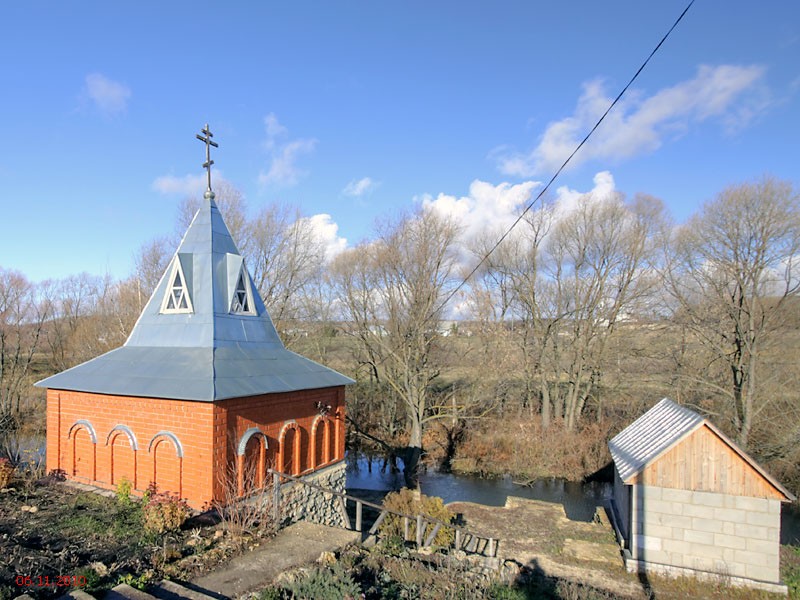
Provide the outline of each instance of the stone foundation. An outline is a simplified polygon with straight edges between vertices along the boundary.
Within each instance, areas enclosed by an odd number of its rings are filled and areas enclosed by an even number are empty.
[[[281,499],[281,527],[295,521],[304,520],[320,524],[336,527],[344,527],[345,523],[341,511],[339,498],[316,488],[304,485],[298,482],[286,482],[281,485],[280,491]],[[346,465],[344,460],[309,474],[301,477],[305,481],[336,492],[344,493],[346,484]]]

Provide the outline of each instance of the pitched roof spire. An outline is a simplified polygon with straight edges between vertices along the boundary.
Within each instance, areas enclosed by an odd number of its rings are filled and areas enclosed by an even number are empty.
[[[200,132],[205,135],[196,134],[196,138],[205,143],[206,149],[206,161],[202,165],[207,171],[207,189],[204,194],[204,198],[209,199],[214,199],[215,195],[211,186],[211,166],[215,163],[210,157],[210,147],[212,146],[218,149],[218,144],[212,140],[213,134],[210,130],[207,123],[204,128]]]

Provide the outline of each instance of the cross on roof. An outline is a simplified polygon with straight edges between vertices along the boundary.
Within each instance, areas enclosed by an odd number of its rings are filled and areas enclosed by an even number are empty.
[[[210,147],[212,146],[218,149],[218,144],[211,139],[213,136],[207,123],[204,128],[200,132],[205,135],[196,134],[196,138],[205,143],[206,149],[206,161],[202,165],[207,171],[207,189],[203,196],[210,199],[214,199],[214,194],[211,187],[211,167],[214,163],[214,161],[210,159]]]

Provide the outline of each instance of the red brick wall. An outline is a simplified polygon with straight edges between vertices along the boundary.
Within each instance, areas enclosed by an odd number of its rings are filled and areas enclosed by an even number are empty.
[[[141,492],[155,479],[160,490],[174,492],[185,498],[193,508],[199,508],[212,500],[213,438],[212,422],[214,409],[213,403],[117,396],[67,391],[47,390],[47,470],[62,469],[69,478],[112,490],[124,474]],[[179,458],[173,441],[164,435],[152,440],[160,431],[169,431],[178,439],[183,449],[184,457]],[[119,430],[111,431],[118,425],[127,426],[136,438],[138,450],[133,452],[127,435]],[[90,422],[96,437],[96,444],[91,442],[87,426],[74,424],[82,420]]]
[[[317,402],[330,406],[329,419],[333,424],[331,428],[331,442],[334,446],[329,463],[344,459],[344,405],[345,391],[343,386],[331,388],[272,394],[225,400],[215,403],[215,438],[220,441],[215,454],[215,469],[229,468],[236,464],[238,445],[246,431],[254,427],[267,436],[267,461],[272,468],[282,468],[284,464],[278,465],[278,454],[286,459],[286,448],[281,448],[280,440],[291,428],[295,435],[300,436],[300,472],[308,472],[312,466],[312,428],[319,417]],[[216,492],[218,496],[222,493],[218,485]],[[322,466],[315,463],[315,467]]]
[[[111,489],[125,476],[142,492],[151,481],[156,481],[160,490],[177,493],[195,508],[201,508],[216,499],[224,500],[223,477],[231,467],[238,468],[246,461],[260,461],[258,439],[250,439],[244,457],[238,460],[238,444],[247,430],[256,428],[267,437],[266,463],[274,468],[279,452],[284,458],[290,450],[296,470],[306,472],[320,466],[320,458],[328,464],[344,458],[344,386],[332,388],[264,395],[220,401],[215,403],[130,397],[55,390],[47,391],[47,470],[60,469],[71,479]],[[280,447],[281,438],[291,429],[299,439],[299,451]],[[167,436],[155,437],[161,431],[169,431],[178,439],[183,450],[183,458],[178,456],[174,441]],[[139,449],[133,452],[128,434],[119,425],[124,425],[135,437]],[[317,406],[318,402],[331,407],[328,416],[321,419]],[[325,451],[316,450],[315,446],[320,441],[327,442]],[[79,421],[89,422],[97,442],[92,442],[88,426]]]

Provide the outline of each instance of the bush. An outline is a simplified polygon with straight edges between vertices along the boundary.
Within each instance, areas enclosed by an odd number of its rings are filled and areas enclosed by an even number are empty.
[[[127,478],[123,477],[116,488],[116,498],[118,503],[123,506],[129,506],[132,504],[131,493],[133,487],[132,483]]]
[[[14,476],[15,468],[12,462],[7,458],[0,458],[0,489],[7,487],[10,483]]]
[[[151,484],[144,496],[142,512],[144,530],[151,534],[162,534],[166,532],[178,530],[190,514],[190,510],[185,501],[167,492],[161,493],[156,490],[155,484]]]
[[[454,515],[445,507],[442,499],[438,497],[419,495],[419,499],[414,491],[404,488],[396,492],[390,493],[384,498],[383,506],[389,510],[413,516],[420,514],[434,518],[445,523],[451,523]],[[404,531],[403,518],[390,514],[384,520],[379,529],[381,536],[396,536],[402,538]],[[434,539],[433,544],[437,546],[447,546],[452,543],[454,536],[453,529],[442,527]],[[416,519],[410,519],[409,534],[413,540],[416,536]],[[428,524],[422,537],[429,534],[433,525]]]
[[[352,599],[361,597],[361,590],[348,571],[342,566],[337,563],[328,567],[316,567],[297,580],[285,587],[291,594],[291,598],[310,600],[324,599],[329,600],[337,600]]]

